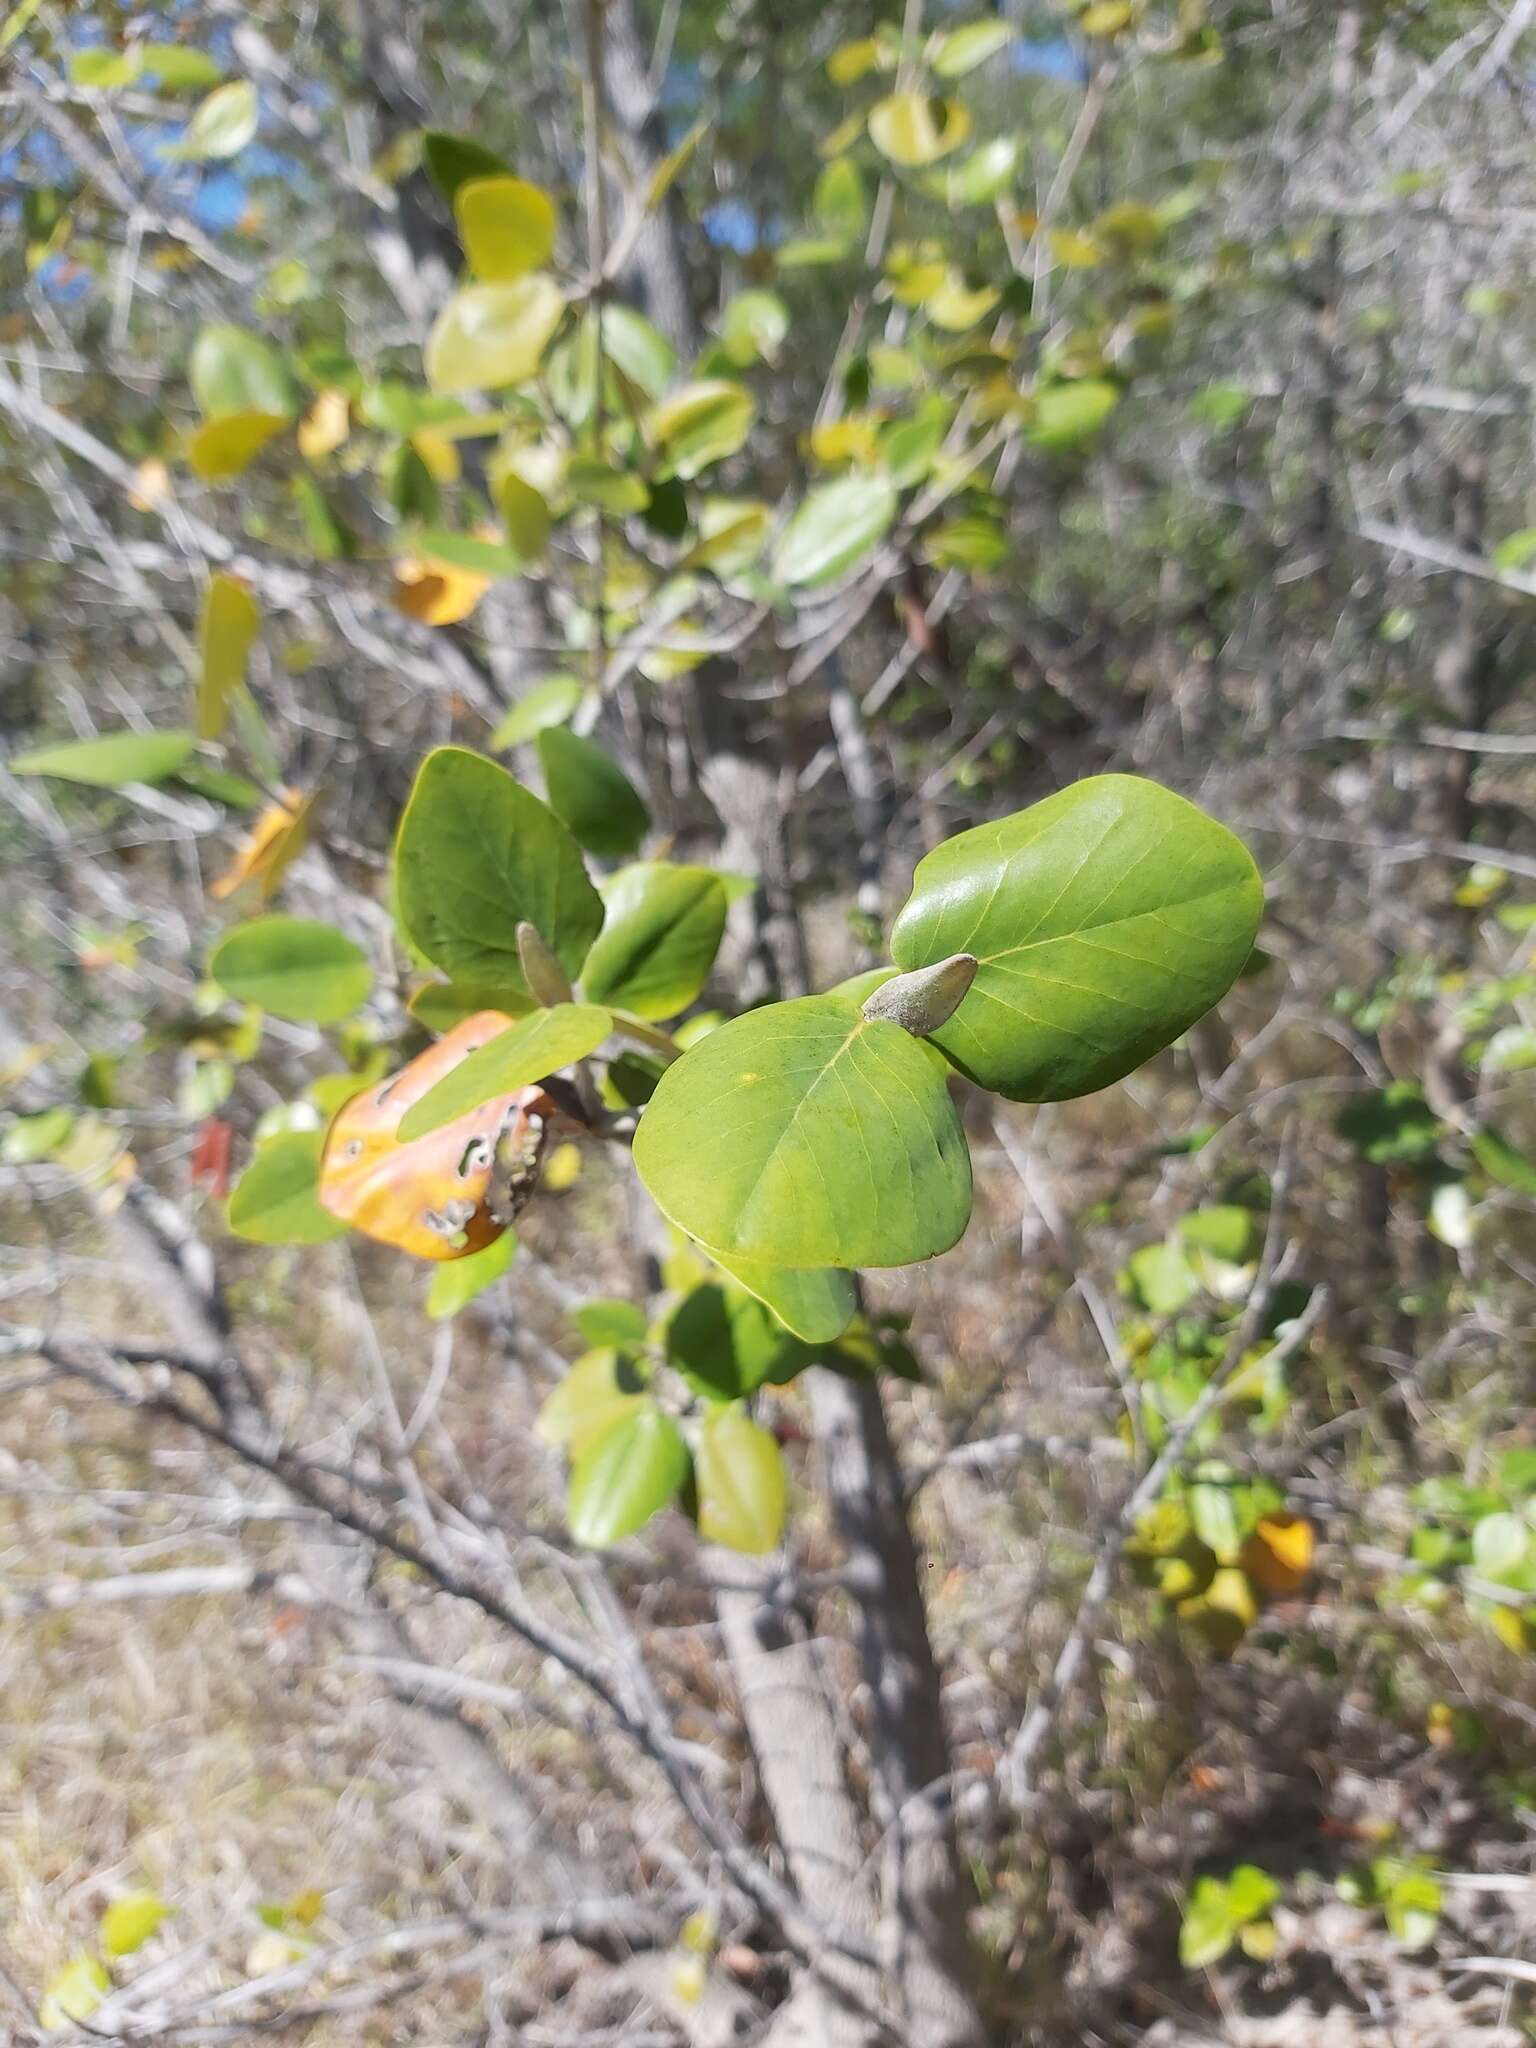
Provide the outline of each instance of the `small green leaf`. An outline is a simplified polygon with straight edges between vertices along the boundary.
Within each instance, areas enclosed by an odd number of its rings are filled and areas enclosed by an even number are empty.
[[[621,304],[611,303],[603,307],[601,329],[605,357],[644,397],[655,400],[665,392],[677,368],[676,351],[661,333],[637,311]]]
[[[642,1345],[646,1340],[649,1326],[644,1310],[628,1300],[612,1299],[586,1303],[571,1313],[571,1320],[588,1344],[596,1346]]]
[[[516,473],[508,469],[496,482],[495,493],[508,547],[525,567],[540,559],[547,547],[553,523],[549,505],[541,492]]]
[[[287,421],[275,413],[239,412],[205,422],[185,444],[186,459],[193,472],[204,483],[224,483],[241,476],[261,452],[286,427]]]
[[[883,476],[848,475],[808,493],[779,538],[773,560],[774,574],[781,583],[793,586],[815,586],[836,579],[861,561],[882,539],[895,519],[899,501],[894,487]]]
[[[445,746],[430,753],[422,764],[399,827],[395,852],[395,903],[401,927],[412,946],[456,980],[486,988],[526,989],[515,936],[520,920],[531,923],[571,976],[577,975],[603,920],[602,901],[588,879],[576,841],[554,813],[496,764],[467,750]]]
[[[460,186],[471,180],[510,176],[509,166],[494,152],[471,138],[429,129],[422,135],[422,158],[429,176],[443,198],[452,204]]]
[[[1528,1197],[1536,1197],[1536,1165],[1492,1127],[1484,1126],[1473,1133],[1469,1141],[1471,1151],[1477,1162],[1492,1179],[1518,1193]]]
[[[472,1300],[505,1274],[509,1268],[517,1241],[514,1231],[505,1230],[478,1251],[456,1259],[440,1262],[434,1269],[426,1298],[426,1313],[432,1321],[452,1319]]]
[[[544,773],[549,805],[583,847],[603,857],[621,857],[634,851],[644,837],[650,822],[644,803],[623,772],[600,747],[561,726],[547,726],[538,733],[536,741]]]
[[[814,1345],[828,1344],[840,1337],[852,1319],[857,1306],[855,1283],[847,1272],[833,1269],[788,1269],[710,1250],[710,1259],[763,1303],[792,1335]]]
[[[490,1101],[529,1085],[590,1054],[609,1034],[613,1022],[608,1010],[592,1006],[564,1003],[531,1013],[474,1050],[415,1102],[400,1120],[398,1135],[402,1142],[413,1141]]]
[[[153,1935],[167,1915],[169,1909],[153,1891],[142,1890],[129,1893],[111,1902],[102,1914],[100,1926],[101,1947],[107,1956],[117,1957],[134,1953]]]
[[[232,928],[219,942],[209,960],[209,975],[233,1000],[254,1004],[286,1020],[330,1024],[350,1015],[365,1001],[372,985],[372,970],[364,950],[336,928],[319,922],[272,914]]]
[[[700,1534],[706,1539],[742,1553],[760,1555],[774,1549],[782,1534],[787,1498],[787,1480],[779,1447],[773,1436],[734,1406],[704,1420],[695,1463]]]
[[[236,156],[255,138],[259,126],[260,108],[256,87],[248,80],[239,80],[220,86],[206,96],[195,111],[180,142],[160,147],[164,157],[193,161],[225,160]]]
[[[100,1959],[92,1954],[80,1954],[51,1975],[44,1984],[38,2015],[40,2024],[45,2031],[59,2031],[73,2022],[86,2022],[111,1990],[113,1982]]]
[[[725,379],[706,379],[687,385],[651,409],[644,422],[645,437],[656,450],[666,470],[686,480],[739,450],[750,432],[757,408],[747,388]]]
[[[725,306],[720,318],[720,333],[726,352],[736,364],[745,367],[759,361],[774,363],[790,328],[789,309],[778,294],[761,287],[738,292]]]
[[[191,393],[208,420],[244,413],[266,414],[286,421],[298,410],[300,391],[278,352],[261,337],[232,324],[217,324],[201,329],[187,364]]]
[[[318,1244],[344,1235],[348,1226],[322,1209],[316,1195],[324,1133],[312,1130],[280,1133],[261,1146],[231,1192],[227,1211],[230,1230],[242,1238],[265,1244]]]
[[[707,1281],[692,1289],[673,1312],[666,1330],[667,1357],[696,1391],[714,1400],[736,1400],[749,1394],[789,1363],[808,1364],[815,1353],[788,1332],[760,1299],[744,1290]]]
[[[432,527],[425,527],[415,536],[415,546],[424,557],[478,574],[498,579],[519,576],[524,566],[523,556],[515,549],[471,535],[463,535]]]
[[[584,696],[584,684],[574,676],[556,674],[532,683],[509,709],[491,736],[490,745],[499,751],[533,740],[546,727],[567,723]]]
[[[138,54],[141,73],[152,76],[162,91],[203,90],[218,84],[223,75],[220,65],[205,51],[180,44],[151,43],[144,45]]]
[[[35,1164],[48,1159],[67,1143],[74,1129],[75,1119],[73,1112],[64,1106],[54,1106],[31,1114],[15,1116],[8,1124],[0,1141],[0,1163],[10,1166]]]
[[[1216,1878],[1208,1876],[1198,1879],[1184,1909],[1179,1940],[1179,1957],[1185,1969],[1208,1968],[1228,1952],[1237,1932],[1229,1904],[1226,1885]]]
[[[568,1495],[568,1523],[573,1540],[587,1548],[606,1548],[636,1531],[676,1496],[687,1477],[690,1461],[687,1447],[675,1423],[647,1397],[631,1412],[610,1423],[574,1460]]]
[[[925,93],[908,91],[892,95],[870,108],[867,132],[881,153],[898,166],[917,169],[933,163],[964,142],[971,130],[971,115],[957,100],[932,99]]]
[[[1444,1129],[1417,1085],[1397,1080],[1381,1091],[1371,1091],[1348,1105],[1336,1119],[1336,1128],[1370,1163],[1383,1164],[1423,1160],[1434,1156]]]
[[[472,269],[484,281],[504,284],[541,268],[553,252],[556,232],[556,211],[553,199],[544,189],[520,178],[499,175],[465,180],[457,185],[452,201],[460,238]]]
[[[1501,1511],[1483,1517],[1475,1524],[1472,1534],[1472,1558],[1477,1570],[1487,1577],[1497,1579],[1516,1569],[1526,1557],[1531,1541],[1531,1531],[1521,1517],[1512,1513]]]
[[[896,1025],[864,1018],[837,996],[770,1005],[724,1025],[667,1068],[640,1123],[633,1149],[637,1170],[665,1215],[707,1248],[766,1264],[797,1268],[898,1265],[934,1256],[956,1243],[968,1220],[971,1196],[969,1151],[944,1081],[921,1047]]]
[[[1249,956],[1262,907],[1262,886],[1250,855],[1230,832],[1183,799],[1140,777],[1102,776],[1080,782],[1022,813],[960,833],[919,862],[911,896],[892,930],[891,957],[902,968],[930,965],[961,951],[976,954],[978,975],[954,1017],[932,1037],[950,1061],[982,1086],[1016,1101],[1046,1101],[1086,1094],[1122,1077],[1168,1044],[1224,995]]]
[[[1011,22],[995,20],[972,23],[936,34],[930,41],[928,55],[929,66],[940,78],[953,79],[967,74],[995,56],[1015,38],[1017,31]]]
[[[613,876],[604,889],[606,919],[583,968],[583,990],[588,997],[651,1020],[676,1016],[699,996],[707,980],[725,929],[727,898],[720,876],[707,869],[653,861],[626,867]]]
[[[643,1378],[636,1364],[615,1347],[607,1346],[591,1351],[576,1361],[543,1403],[535,1422],[535,1433],[544,1444],[564,1450],[575,1461],[618,1420],[634,1415],[646,1402]]]
[[[197,727],[200,738],[216,739],[223,728],[232,698],[244,681],[248,654],[260,628],[261,608],[247,584],[240,578],[218,570],[211,577],[200,614],[199,641],[201,665],[197,693]]]
[[[949,171],[946,190],[950,206],[991,204],[1010,188],[1016,175],[1022,149],[1016,136],[998,136],[980,145],[962,162]]]
[[[1152,1314],[1161,1317],[1175,1314],[1200,1293],[1200,1282],[1180,1247],[1173,1242],[1159,1242],[1139,1249],[1127,1260],[1125,1271],[1136,1300]]]
[[[477,283],[461,288],[440,311],[426,345],[423,366],[433,391],[449,393],[498,389],[524,382],[534,375],[564,314],[564,296],[552,279],[538,272],[507,283]]]
[[[89,786],[116,789],[138,784],[154,786],[174,775],[188,760],[196,747],[196,735],[188,731],[148,732],[124,731],[92,739],[63,743],[12,757],[8,765],[13,775],[44,775]]]
[[[820,173],[813,193],[812,208],[818,226],[841,243],[851,244],[863,235],[868,224],[869,206],[863,177],[852,157],[842,156],[828,163]]]
[[[1028,437],[1037,448],[1053,452],[1068,450],[1094,437],[1120,401],[1120,388],[1105,380],[1085,379],[1051,386],[1039,393]]]
[[[1194,1211],[1180,1221],[1177,1232],[1184,1241],[1229,1262],[1238,1263],[1247,1258],[1252,1244],[1254,1223],[1251,1211],[1236,1205],[1220,1204]]]

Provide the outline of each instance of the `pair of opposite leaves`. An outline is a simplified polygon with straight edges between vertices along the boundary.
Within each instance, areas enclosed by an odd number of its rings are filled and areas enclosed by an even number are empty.
[[[666,1215],[752,1288],[773,1268],[805,1272],[909,1263],[946,1251],[965,1230],[971,1203],[970,1153],[947,1087],[948,1062],[982,1086],[1016,1101],[1046,1101],[1084,1094],[1118,1079],[1172,1041],[1224,994],[1250,955],[1263,894],[1251,857],[1233,835],[1183,799],[1139,777],[1107,776],[1081,782],[1026,811],[958,835],[921,861],[891,944],[898,969],[916,969],[964,952],[977,960],[976,978],[953,1016],[925,1043],[858,1006],[883,974],[834,992],[753,1011],[714,1031],[664,1072],[635,1137],[636,1168]],[[478,1221],[459,1242],[443,1236],[440,1180],[517,1111],[509,1097],[368,1165],[374,1191],[388,1183],[413,1209],[408,1242],[384,1203],[338,1208],[322,1177],[322,1202],[359,1227],[432,1257],[457,1256],[487,1240]],[[363,1103],[389,1141],[404,1109],[504,1019],[474,1018]],[[338,1122],[326,1147],[328,1176],[353,1138]],[[413,1172],[428,1175],[421,1204],[410,1190]]]

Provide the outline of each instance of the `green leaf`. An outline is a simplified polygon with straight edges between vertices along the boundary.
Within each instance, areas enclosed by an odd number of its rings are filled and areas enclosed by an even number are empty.
[[[1396,1081],[1379,1091],[1371,1091],[1348,1105],[1336,1119],[1335,1127],[1370,1163],[1383,1164],[1424,1160],[1434,1156],[1444,1129],[1419,1088],[1411,1082]]]
[[[615,1347],[609,1346],[591,1351],[578,1359],[543,1403],[535,1422],[535,1434],[548,1446],[565,1449],[575,1461],[617,1421],[634,1415],[645,1403],[644,1380],[636,1364]]]
[[[1231,1946],[1237,1931],[1230,1908],[1226,1885],[1217,1878],[1206,1876],[1198,1879],[1184,1908],[1179,1940],[1179,1958],[1185,1968],[1194,1969],[1209,1967],[1224,1956]]]
[[[166,1917],[169,1909],[153,1890],[141,1890],[126,1894],[111,1902],[103,1912],[100,1925],[100,1945],[107,1956],[117,1957],[134,1953],[152,1936]]]
[[[1248,957],[1263,905],[1262,885],[1250,855],[1231,833],[1185,800],[1147,780],[1114,775],[1086,779],[1019,814],[957,834],[919,862],[910,899],[892,930],[891,957],[903,969],[936,963],[962,951],[978,957],[977,978],[955,1015],[932,1039],[952,1062],[980,1085],[1016,1101],[1048,1101],[1086,1094],[1117,1080],[1167,1045],[1225,994]]]
[[[45,1982],[38,2012],[40,2025],[46,2031],[58,2031],[73,2022],[86,2022],[112,1989],[112,1980],[99,1958],[92,1954],[80,1954],[52,1974]]]
[[[660,398],[670,383],[677,366],[676,352],[671,343],[642,315],[621,303],[606,304],[602,310],[601,331],[605,358],[645,397],[652,400]]]
[[[588,878],[575,840],[553,812],[492,761],[462,748],[436,748],[422,763],[399,827],[394,860],[396,912],[407,940],[452,978],[484,988],[527,989],[515,941],[519,921],[531,922],[572,978],[577,975],[603,920],[602,902]]]
[[[739,450],[750,432],[755,415],[755,402],[744,386],[725,379],[708,379],[689,384],[651,409],[644,422],[645,437],[659,455],[666,470],[686,480]]]
[[[422,135],[422,158],[430,178],[443,198],[451,204],[460,186],[469,181],[510,175],[509,166],[494,152],[471,138],[429,129]]]
[[[237,577],[217,570],[210,579],[201,610],[199,631],[200,663],[196,709],[198,735],[205,739],[216,739],[222,730],[234,694],[244,683],[248,654],[260,628],[261,608],[246,582]]]
[[[648,1335],[648,1320],[643,1309],[628,1300],[611,1299],[589,1302],[572,1311],[571,1320],[587,1343],[594,1346],[611,1345],[643,1345]]]
[[[1505,1510],[1482,1517],[1475,1525],[1472,1534],[1472,1560],[1478,1571],[1487,1577],[1497,1579],[1516,1569],[1526,1557],[1531,1541],[1531,1531],[1520,1516]]]
[[[789,310],[778,294],[766,289],[755,288],[739,292],[727,303],[721,315],[720,331],[723,344],[732,361],[744,367],[759,361],[774,363],[791,326]]]
[[[1048,387],[1037,395],[1034,418],[1027,437],[1039,449],[1055,452],[1072,448],[1094,437],[1120,401],[1120,388],[1106,380],[1085,379]]]
[[[666,1336],[667,1357],[696,1391],[716,1400],[734,1400],[751,1393],[787,1364],[808,1364],[815,1353],[789,1333],[759,1298],[743,1290],[707,1281],[692,1289],[669,1318]]]
[[[1491,1178],[1502,1185],[1528,1197],[1536,1197],[1536,1164],[1513,1146],[1495,1128],[1484,1126],[1473,1133],[1469,1141],[1473,1156]]]
[[[184,445],[189,466],[200,480],[209,483],[228,482],[242,475],[269,442],[282,432],[288,422],[278,414],[242,411],[205,422]]]
[[[789,586],[816,586],[838,578],[866,556],[880,541],[893,523],[899,505],[896,491],[886,478],[870,475],[848,475],[810,492],[790,519],[774,551],[773,568],[776,579]]]
[[[613,1028],[608,1010],[569,1002],[533,1012],[476,1048],[411,1106],[400,1120],[398,1135],[402,1142],[415,1140],[491,1100],[517,1091],[594,1052]]]
[[[315,1130],[280,1133],[261,1146],[231,1192],[227,1215],[230,1230],[242,1238],[265,1244],[318,1244],[344,1235],[348,1226],[322,1209],[316,1195],[324,1133]]]
[[[962,514],[949,519],[924,533],[922,547],[926,560],[943,569],[955,568],[979,574],[995,570],[1008,555],[1008,538],[997,521],[981,514]]]
[[[918,168],[934,163],[965,140],[971,131],[971,117],[958,101],[929,98],[925,93],[908,91],[892,95],[873,106],[868,115],[868,133],[880,152],[899,167]]]
[[[855,1284],[848,1272],[832,1269],[789,1269],[711,1250],[706,1254],[714,1263],[762,1302],[792,1335],[814,1345],[831,1343],[844,1333],[858,1306]]]
[[[252,1003],[286,1020],[331,1024],[351,1015],[366,999],[373,983],[372,970],[364,950],[335,927],[319,922],[271,914],[235,927],[220,940],[209,960],[208,973],[224,992],[238,1002]]]
[[[569,1484],[567,1518],[575,1542],[589,1548],[606,1548],[638,1530],[677,1495],[689,1473],[688,1449],[676,1424],[646,1397],[629,1413],[610,1423],[575,1459]]]
[[[1159,1242],[1139,1249],[1126,1261],[1125,1274],[1136,1300],[1151,1313],[1161,1317],[1175,1314],[1201,1292],[1199,1280],[1180,1247],[1173,1242]]]
[[[767,1264],[799,1268],[900,1265],[946,1251],[964,1233],[971,1201],[970,1160],[963,1133],[943,1080],[918,1044],[896,1025],[864,1018],[837,996],[778,1003],[736,1019],[702,1040],[664,1073],[637,1131],[633,1155],[641,1177],[666,1216],[709,1249]]]
[[[206,51],[179,44],[146,44],[139,53],[139,67],[142,73],[151,75],[163,91],[202,90],[218,84],[223,75],[220,65]]]
[[[620,857],[633,852],[643,838],[651,822],[644,803],[623,772],[601,747],[560,726],[546,726],[537,735],[536,742],[545,778],[549,805],[583,847],[603,857]]]
[[[1508,571],[1518,571],[1528,566],[1536,556],[1536,528],[1520,529],[1509,535],[1494,548],[1492,558],[1496,567]]]
[[[676,1016],[698,997],[706,983],[724,932],[727,910],[726,892],[718,875],[707,869],[654,861],[625,867],[604,888],[605,916],[603,927],[589,954],[581,977],[586,996],[650,1020]]]
[[[1222,1563],[1230,1564],[1235,1560],[1244,1538],[1233,1486],[1229,1483],[1202,1480],[1190,1484],[1187,1503],[1190,1522],[1195,1534]]]
[[[11,1166],[35,1164],[50,1158],[69,1141],[76,1122],[73,1112],[66,1107],[58,1105],[29,1114],[16,1116],[9,1123],[0,1142],[0,1164]]]
[[[1253,1218],[1250,1211],[1237,1205],[1221,1203],[1197,1210],[1181,1219],[1177,1231],[1184,1241],[1229,1262],[1238,1263],[1247,1258],[1252,1244]]]
[[[842,156],[828,163],[819,174],[812,198],[812,210],[818,226],[841,243],[852,244],[863,235],[868,224],[869,208],[865,184],[857,165],[851,157]]]
[[[928,55],[929,66],[940,78],[953,79],[969,73],[996,55],[1014,39],[1017,32],[1011,23],[998,20],[976,22],[937,34],[930,41]]]
[[[1227,1881],[1228,1907],[1235,1921],[1243,1923],[1258,1919],[1276,1903],[1280,1896],[1280,1886],[1268,1872],[1253,1864],[1242,1864],[1233,1869]]]
[[[142,47],[134,47],[123,53],[101,46],[75,51],[70,55],[68,69],[71,82],[87,90],[121,90],[139,80],[143,66]]]
[[[208,94],[195,111],[180,142],[162,146],[160,154],[169,158],[194,161],[225,160],[238,155],[257,135],[261,110],[255,86],[248,80],[238,80],[221,86]]]
[[[1013,136],[998,136],[982,144],[948,173],[946,191],[950,206],[990,204],[1010,188],[1014,181],[1021,155],[1019,139]]]
[[[769,1432],[751,1420],[737,1407],[706,1418],[701,1431],[695,1465],[699,1532],[705,1539],[746,1554],[760,1555],[773,1549],[781,1537],[786,1510],[787,1480],[778,1444]]]
[[[494,578],[515,577],[523,571],[524,559],[519,551],[496,542],[427,526],[415,536],[415,545],[421,554],[449,565]]]
[[[524,567],[535,562],[545,553],[553,523],[549,506],[542,493],[520,476],[510,470],[500,476],[495,485],[496,501],[505,533],[507,546],[515,552]]]
[[[261,337],[235,325],[217,324],[201,329],[188,361],[188,378],[192,394],[205,418],[210,420],[241,413],[265,414],[287,420],[299,409],[300,389],[277,351]]]
[[[477,283],[463,287],[444,305],[432,328],[424,353],[425,374],[434,391],[448,393],[501,388],[525,382],[537,372],[545,350],[564,315],[564,295],[550,277],[537,272],[508,283]]]
[[[89,786],[116,789],[138,784],[153,786],[173,776],[188,760],[196,746],[196,734],[180,730],[148,733],[124,731],[91,739],[59,744],[12,757],[7,766],[14,775],[44,775]]]
[[[574,676],[555,674],[533,683],[509,709],[492,734],[489,744],[500,751],[529,741],[547,727],[567,723],[584,696],[584,684]]]
[[[510,282],[542,267],[554,249],[557,217],[554,201],[544,189],[520,178],[500,175],[465,180],[456,187],[452,201],[460,238],[471,267],[481,280],[496,283]]]
[[[427,1316],[435,1322],[453,1318],[472,1300],[505,1274],[510,1265],[517,1241],[514,1231],[505,1230],[477,1252],[436,1264],[425,1301]]]

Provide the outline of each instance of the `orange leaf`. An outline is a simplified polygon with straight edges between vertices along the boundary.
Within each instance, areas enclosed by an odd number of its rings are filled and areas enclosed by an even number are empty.
[[[318,790],[305,795],[292,788],[282,792],[282,800],[265,807],[236,851],[228,868],[209,885],[209,894],[221,901],[249,882],[257,883],[261,901],[269,901],[286,871],[306,843],[310,822],[319,798]]]
[[[470,615],[490,585],[491,577],[431,558],[405,556],[396,563],[395,607],[418,621],[435,626],[459,623]]]
[[[1241,1562],[1249,1577],[1271,1596],[1285,1597],[1300,1591],[1310,1571],[1315,1548],[1315,1529],[1309,1519],[1284,1512],[1261,1518],[1244,1547]]]
[[[460,1258],[482,1249],[500,1235],[523,1206],[536,1180],[544,1137],[556,1106],[539,1087],[528,1087],[489,1102],[415,1141],[401,1144],[397,1134],[402,1115],[469,1054],[514,1021],[501,1012],[486,1009],[466,1019],[405,1068],[344,1104],[329,1128],[317,1191],[322,1208],[369,1236],[420,1257],[437,1260]]]

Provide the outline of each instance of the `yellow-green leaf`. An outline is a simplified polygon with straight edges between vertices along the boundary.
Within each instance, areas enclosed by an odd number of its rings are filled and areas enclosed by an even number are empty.
[[[553,251],[557,221],[555,202],[543,188],[517,177],[498,176],[472,179],[459,185],[452,200],[461,241],[472,269],[481,280],[498,283],[510,282],[544,266]]]
[[[199,640],[201,665],[197,692],[196,719],[198,735],[206,740],[219,737],[233,697],[244,681],[248,654],[260,627],[260,606],[247,584],[240,578],[219,570],[211,577],[201,610]]]
[[[125,1895],[111,1902],[102,1914],[100,1929],[101,1946],[108,1956],[123,1956],[136,1952],[155,1932],[167,1915],[169,1909],[153,1890],[139,1890]]]
[[[749,435],[755,414],[754,400],[744,386],[725,379],[709,379],[690,384],[651,410],[645,420],[645,435],[673,473],[687,480],[738,450]]]
[[[901,167],[918,168],[935,162],[961,144],[971,132],[971,118],[966,108],[958,101],[935,99],[917,91],[894,94],[872,107],[868,119],[869,135],[886,158]]]
[[[782,1533],[787,1499],[787,1483],[782,1457],[774,1437],[735,1406],[705,1419],[695,1459],[699,1532],[707,1540],[747,1554],[760,1555],[774,1549]]]
[[[255,86],[246,79],[219,86],[199,104],[180,143],[161,147],[161,155],[191,161],[225,160],[236,156],[255,138],[259,124],[259,101]]]
[[[285,429],[286,419],[277,415],[258,412],[231,413],[208,421],[185,444],[189,467],[204,482],[225,482],[240,476],[268,443]]]
[[[427,380],[434,390],[447,393],[500,388],[521,383],[534,375],[564,313],[564,298],[558,286],[546,275],[534,273],[506,283],[482,282],[464,287],[449,300],[437,318],[427,342],[424,359]]]

